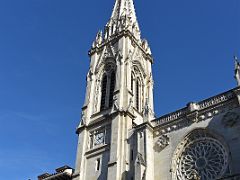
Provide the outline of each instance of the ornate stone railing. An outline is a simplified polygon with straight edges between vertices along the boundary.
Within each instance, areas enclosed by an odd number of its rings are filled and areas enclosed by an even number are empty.
[[[228,92],[215,96],[206,100],[204,100],[198,103],[199,109],[200,110],[202,110],[216,105],[227,101],[233,98],[234,97],[234,93],[232,91],[228,91]]]
[[[190,103],[190,104],[194,104],[195,109],[194,110],[200,111],[208,108],[216,106],[222,103],[226,102],[230,100],[236,96],[234,92],[235,89],[231,90],[213,97],[207,99],[199,102],[197,103]],[[176,120],[184,117],[189,113],[191,112],[191,108],[190,105],[189,106],[171,113],[163,116],[152,121],[156,126],[162,125]]]
[[[157,124],[156,125],[164,124],[178,119],[186,115],[187,113],[187,108],[183,108],[183,109],[178,110],[174,112],[163,116],[153,121]]]

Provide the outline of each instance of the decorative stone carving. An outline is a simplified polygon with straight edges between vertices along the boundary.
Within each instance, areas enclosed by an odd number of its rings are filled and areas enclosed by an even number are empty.
[[[151,50],[149,46],[148,41],[145,39],[143,39],[142,42],[142,46],[146,53],[151,55]]]
[[[240,86],[240,64],[237,57],[236,56],[234,57],[235,63],[235,75],[234,76],[237,82],[237,86]]]
[[[121,51],[118,51],[116,54],[116,59],[118,63],[119,61],[120,65],[123,64],[122,59],[123,61],[123,56]]]
[[[198,118],[198,111],[197,111],[187,114],[187,118],[191,121],[194,122],[198,122],[199,121]]]
[[[113,110],[119,110],[119,104],[117,96],[115,95],[113,98],[113,103],[114,101],[113,105],[114,103],[113,107]]]
[[[81,116],[80,126],[82,126],[86,125],[86,118],[85,113],[86,112],[82,111]]]
[[[228,156],[228,152],[223,144],[209,133],[202,129],[199,129],[194,131],[188,136],[182,142],[177,149],[176,155],[173,160],[174,160],[173,167],[174,171],[173,172],[173,179],[180,180],[190,180],[194,179],[209,180],[214,180],[222,177],[224,174],[228,166],[229,157]]]
[[[103,39],[102,36],[102,31],[99,31],[96,38],[96,44],[99,45],[101,44]]]
[[[235,96],[234,95],[232,92],[226,92],[228,93],[221,94],[209,99],[203,101],[198,103],[199,107],[199,110],[202,110],[218,104],[222,103],[231,99]]]
[[[155,121],[157,125],[161,125],[166,123],[170,121],[173,121],[185,116],[187,113],[187,108],[186,108],[179,110],[175,112],[171,113],[161,117],[160,118],[155,120]]]
[[[230,128],[235,126],[239,121],[239,117],[240,117],[237,113],[233,112],[229,112],[225,114],[222,120],[222,125],[223,123],[224,127],[228,127]]]
[[[135,167],[135,179],[144,180],[145,180],[146,172],[146,162],[144,156],[140,153],[138,152],[136,156]]]
[[[131,97],[129,100],[128,108],[127,106],[126,111],[134,112],[133,111],[133,99]]]
[[[151,120],[149,119],[153,116],[153,112],[152,109],[149,104],[148,99],[147,99],[144,108],[143,106],[143,111],[144,121],[146,121]]]
[[[138,163],[144,166],[146,166],[146,161],[144,159],[142,154],[141,153],[137,153],[136,159],[136,163]]]
[[[92,81],[92,78],[93,74],[91,69],[90,69],[87,75],[87,81]]]
[[[161,135],[156,143],[154,147],[155,151],[158,151],[159,152],[163,150],[163,149],[169,145],[170,138],[166,135]]]
[[[99,47],[99,46],[102,42],[103,38],[102,40],[102,31],[99,31],[96,36],[95,40],[92,44],[92,48],[95,49],[93,48]]]
[[[189,111],[191,112],[199,110],[198,104],[193,102],[189,103],[187,106]]]

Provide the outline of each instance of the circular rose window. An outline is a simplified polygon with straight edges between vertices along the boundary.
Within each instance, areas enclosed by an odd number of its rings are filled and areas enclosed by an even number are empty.
[[[225,172],[227,168],[228,164],[228,155],[227,151],[223,145],[216,139],[212,135],[208,133],[204,130],[195,130],[188,136],[184,140],[180,145],[175,155],[174,162],[175,170],[174,175],[174,179],[183,180],[214,180],[221,177]]]

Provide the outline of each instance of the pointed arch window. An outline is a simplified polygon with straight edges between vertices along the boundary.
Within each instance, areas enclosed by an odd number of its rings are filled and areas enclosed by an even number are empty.
[[[111,71],[110,73],[107,73],[103,75],[102,82],[101,98],[100,111],[101,111],[112,106],[113,104],[113,97],[114,93],[115,85],[116,78],[115,71]]]
[[[103,110],[105,108],[106,100],[107,85],[107,76],[105,73],[102,79],[102,85],[101,96],[102,94],[101,99],[101,103],[100,110]]]
[[[140,108],[140,81],[141,80],[137,79],[136,84],[136,93],[135,96],[136,94],[135,98],[136,104],[136,108],[139,112]]]
[[[131,84],[130,86],[133,97],[134,106],[137,111],[140,112],[141,112],[143,95],[142,83],[142,79],[138,69],[134,69],[134,71],[132,71],[131,76]]]
[[[133,92],[134,80],[134,76],[132,72],[131,77],[131,92]]]
[[[109,98],[109,106],[110,108],[113,104],[113,97],[115,86],[115,82],[116,76],[115,78],[115,73],[116,72],[112,71],[110,79],[111,79],[110,82],[110,91],[109,95],[110,93]]]

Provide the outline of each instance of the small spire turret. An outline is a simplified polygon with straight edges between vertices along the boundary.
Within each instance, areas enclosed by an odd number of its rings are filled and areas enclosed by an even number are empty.
[[[235,66],[235,76],[234,76],[237,82],[237,86],[240,86],[240,64],[238,60],[237,56],[234,56]]]
[[[99,30],[95,39],[95,40],[92,45],[92,48],[98,47],[102,42],[103,41],[102,32],[103,31]]]

